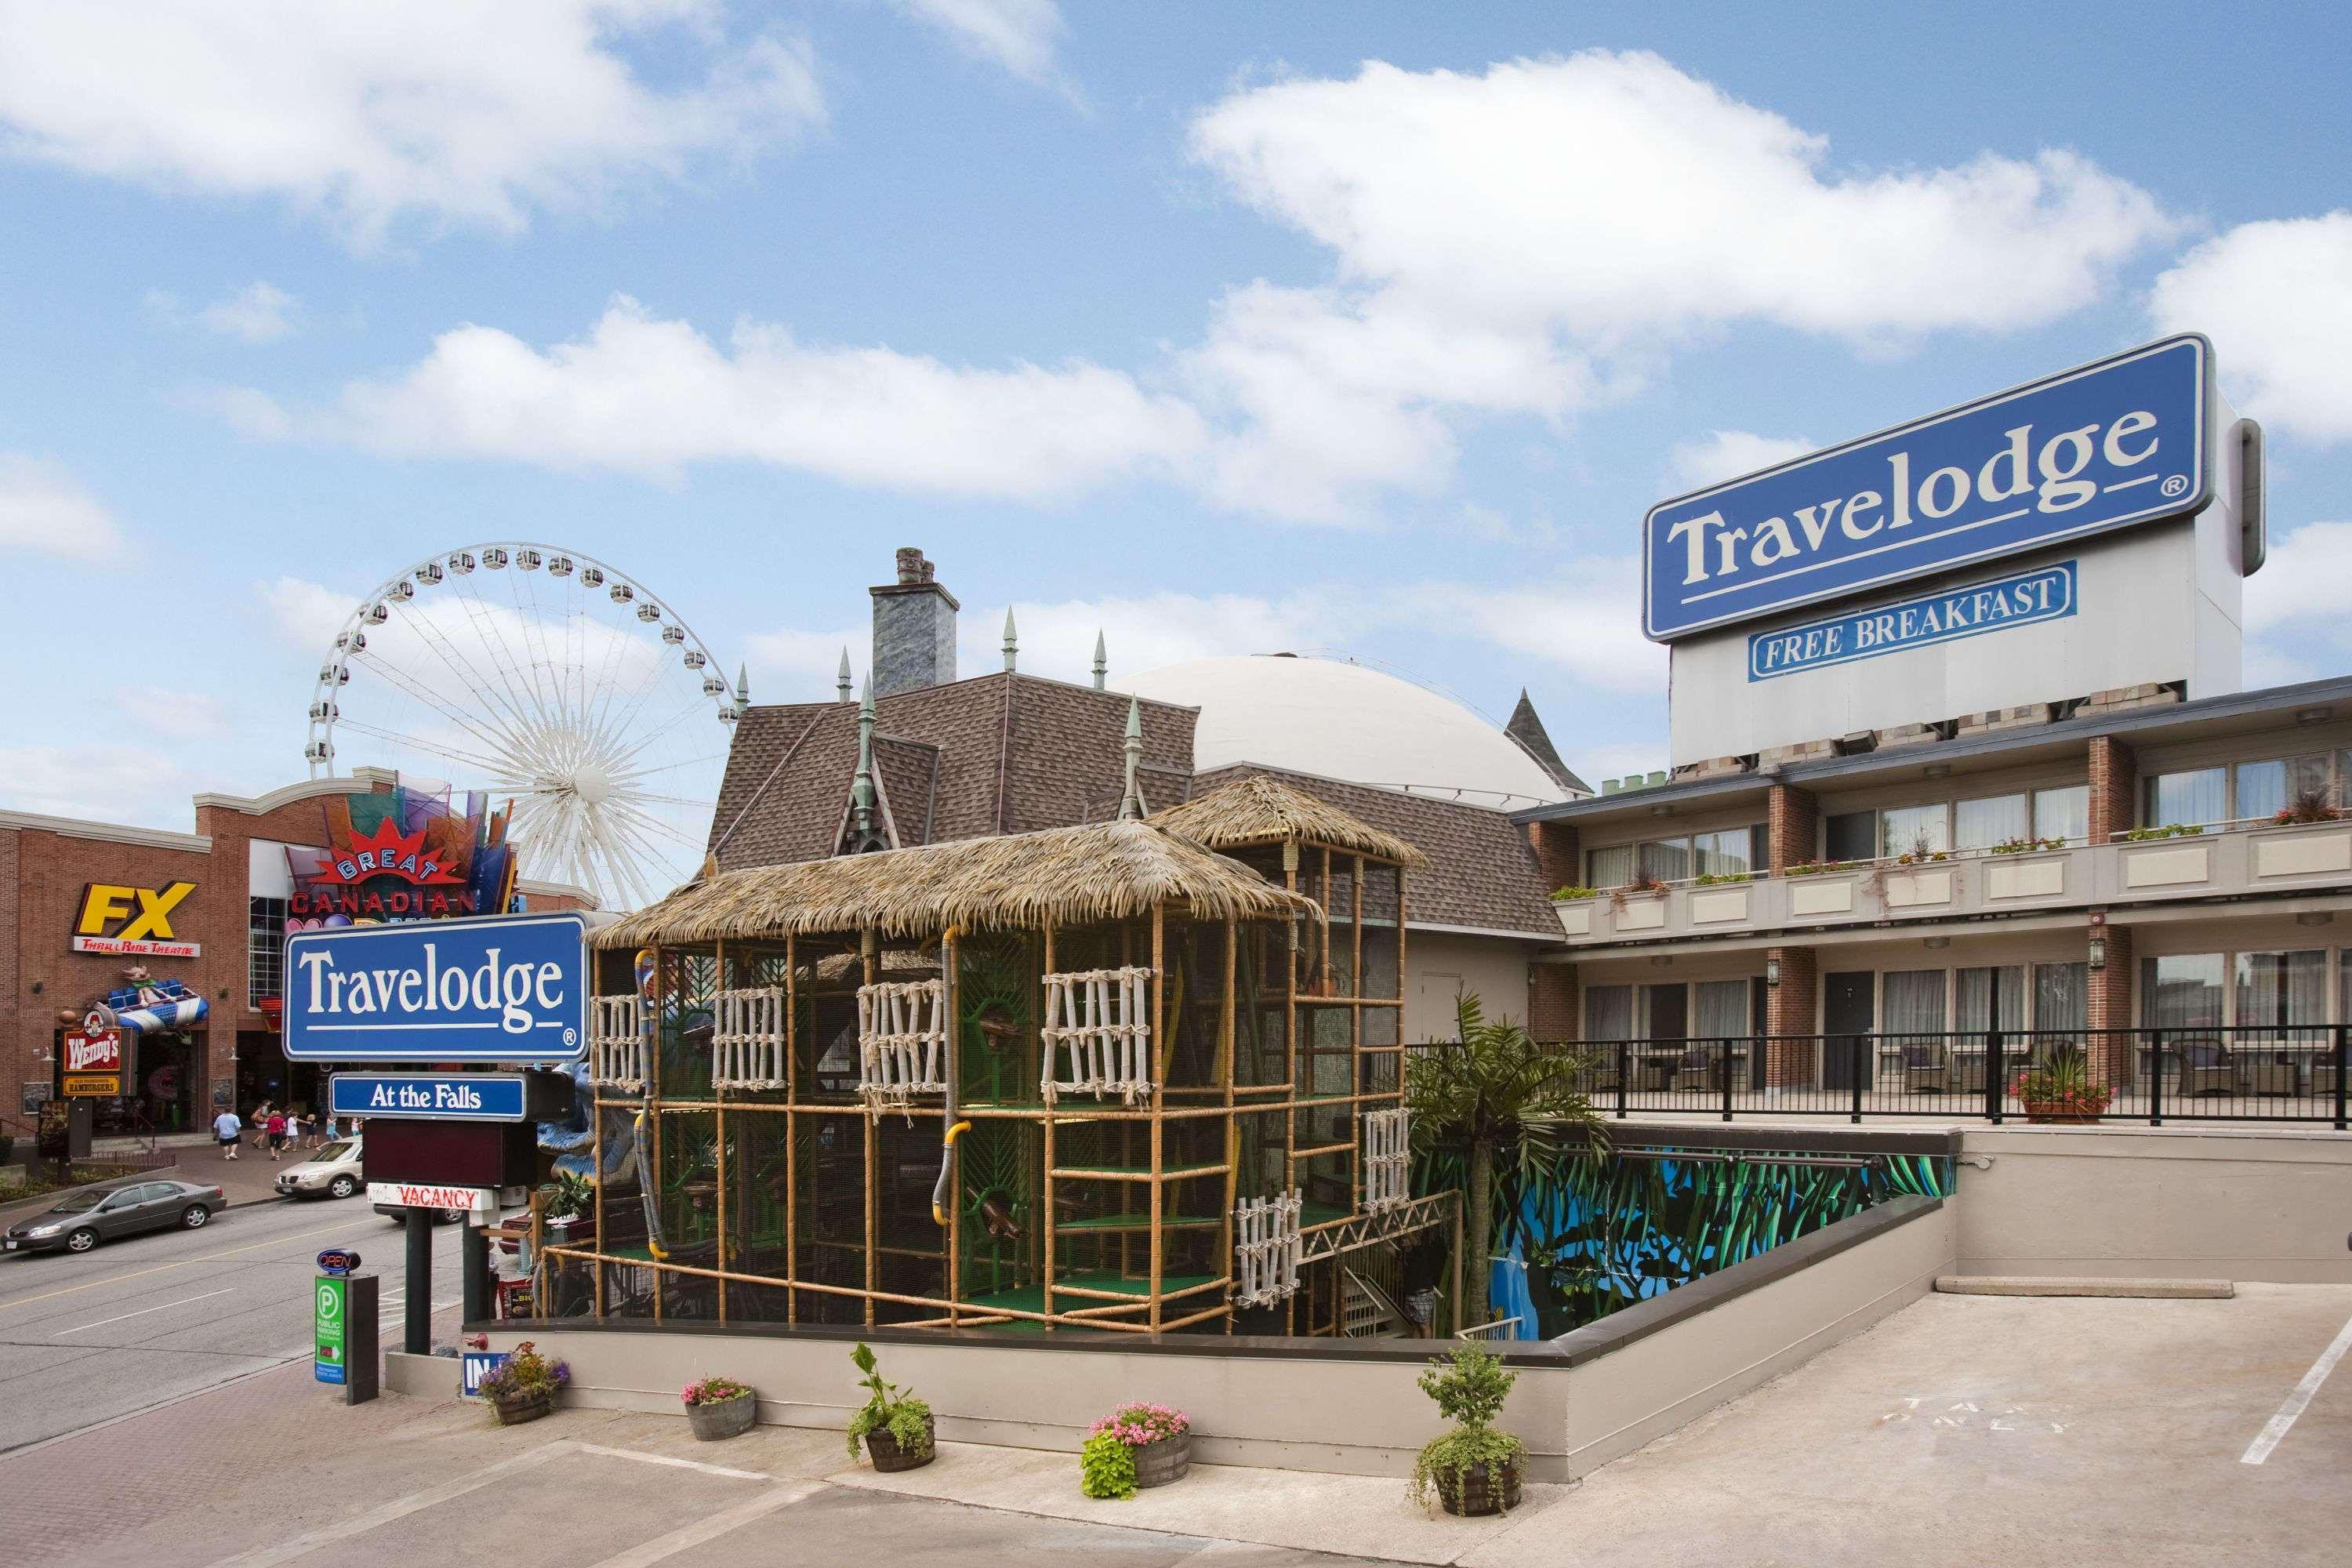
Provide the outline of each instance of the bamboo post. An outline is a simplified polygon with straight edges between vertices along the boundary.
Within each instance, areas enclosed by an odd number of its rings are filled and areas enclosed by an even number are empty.
[[[1298,1188],[1295,1152],[1297,1142],[1297,1122],[1298,1043],[1299,936],[1302,922],[1295,916],[1286,921],[1288,972],[1285,990],[1285,1055],[1286,1073],[1284,1166],[1284,1192]],[[1294,893],[1299,889],[1299,841],[1291,838],[1282,846],[1286,889]],[[1295,1293],[1285,1304],[1285,1332],[1295,1334],[1297,1311]]]
[[[648,1195],[656,1229],[665,1218],[661,1201],[662,1153],[660,1110],[660,1061],[662,1054],[662,1001],[667,991],[665,970],[667,955],[661,946],[653,947],[653,986],[651,1037],[646,1048],[644,1119],[647,1145],[649,1179],[654,1191]],[[662,1271],[656,1264],[651,1270],[653,1285],[653,1317],[656,1323],[664,1320]]]
[[[1363,1053],[1363,1010],[1359,1000],[1350,1008],[1351,1034],[1349,1118],[1351,1134],[1349,1156],[1351,1210],[1362,1209],[1362,1159],[1360,1142],[1361,1107],[1355,1100],[1364,1090],[1366,1064]],[[1351,997],[1360,999],[1364,989],[1363,939],[1365,858],[1359,853],[1352,860],[1351,898],[1352,977],[1350,986]]]
[[[1165,1246],[1162,1224],[1164,1213],[1164,1081],[1165,1072],[1157,1073],[1151,1098],[1152,1117],[1150,1125],[1150,1186],[1149,1221],[1149,1323],[1155,1332],[1160,1326]],[[1166,989],[1164,905],[1154,904],[1151,918],[1151,955],[1152,966],[1151,1029],[1155,1046],[1165,1050],[1165,998]]]
[[[797,1324],[798,1234],[796,1206],[797,1192],[797,1112],[793,1109],[799,1101],[797,1077],[797,1017],[796,945],[794,935],[787,931],[785,942],[785,1044],[786,1047],[785,1171],[784,1211],[786,1258],[785,1272],[788,1323]]]
[[[941,1071],[948,1083],[950,1103],[961,1090],[960,1053],[961,1045],[957,998],[957,943],[943,935],[943,980],[940,1005],[943,1016],[940,1023],[947,1033]],[[946,1279],[950,1328],[957,1325],[961,1290],[961,1156],[957,1142],[945,1142],[942,1158],[949,1167]]]
[[[1223,1093],[1224,1114],[1223,1127],[1226,1169],[1220,1224],[1220,1262],[1230,1268],[1234,1252],[1233,1214],[1237,1199],[1239,1150],[1238,1125],[1234,1115],[1235,1088],[1237,946],[1242,927],[1237,920],[1224,921],[1224,942],[1219,1079]],[[1225,1319],[1226,1333],[1234,1332],[1234,1317],[1229,1310]],[[1230,1309],[1234,1294],[1229,1288],[1225,1302]]]
[[[1046,1106],[1043,1130],[1043,1225],[1039,1227],[1043,1247],[1043,1304],[1046,1332],[1053,1329],[1053,1288],[1057,1258],[1056,1210],[1054,1173],[1056,1163],[1055,1131],[1056,1123],[1052,1106]],[[1056,973],[1055,927],[1049,921],[1043,929],[1043,973]],[[1040,1034],[1040,1079],[1053,1072],[1052,1047],[1045,1045]]]
[[[876,1324],[876,1293],[877,1289],[878,1201],[877,1181],[878,1118],[870,1111],[862,1118],[864,1168],[864,1235],[865,1238],[863,1322],[869,1328]],[[860,934],[863,983],[869,985],[877,983],[879,966],[878,931],[869,927]]]
[[[712,1091],[719,1107],[714,1111],[717,1251],[722,1271],[730,1268],[727,1219],[730,1195],[727,1179],[728,1173],[724,1090],[714,1081]],[[719,1006],[719,994],[727,991],[727,961],[723,940],[714,941],[714,1018]],[[723,1324],[728,1319],[727,1281],[723,1275],[717,1283],[718,1321]]]

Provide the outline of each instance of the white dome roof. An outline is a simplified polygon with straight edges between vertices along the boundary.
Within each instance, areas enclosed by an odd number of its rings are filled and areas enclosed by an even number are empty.
[[[1195,737],[1195,768],[1202,772],[1244,762],[1360,783],[1460,797],[1479,804],[1512,808],[1565,800],[1569,795],[1539,764],[1502,731],[1456,702],[1391,675],[1343,661],[1281,655],[1210,658],[1150,669],[1124,684],[1138,696],[1201,709]]]

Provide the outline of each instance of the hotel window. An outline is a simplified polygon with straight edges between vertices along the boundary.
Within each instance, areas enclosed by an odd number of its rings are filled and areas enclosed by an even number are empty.
[[[1595,848],[1587,853],[1587,885],[1601,889],[1628,886],[1643,879],[1677,882],[1700,875],[1748,875],[1765,863],[1762,826],[1759,825],[1673,838]]]
[[[288,904],[286,900],[254,896],[248,900],[248,1005],[257,1006],[262,1000],[282,996],[285,930]]]
[[[1696,984],[1696,1026],[1693,1033],[1696,1037],[1710,1040],[1743,1038],[1750,1033],[1750,984],[1744,979],[1721,980]]]
[[[2221,766],[2159,774],[2147,780],[2145,816],[2146,826],[2201,825],[2228,820],[2228,771]]]
[[[1955,1018],[1958,1032],[1980,1035],[1994,1026],[2011,1034],[2026,1027],[2025,969],[2021,964],[1997,967],[1963,968],[1957,972]]]
[[[1946,1028],[1947,970],[1889,972],[1883,976],[1885,1030],[1891,1037],[1941,1037]],[[1906,1043],[1899,1038],[1892,1043]]]
[[[1959,800],[1954,808],[1953,847],[1961,851],[1988,849],[1997,845],[2029,837],[2029,807],[2027,795],[2020,794]]]
[[[2273,816],[2305,795],[2316,795],[2334,804],[2334,794],[2329,755],[2317,754],[2288,759],[2238,763],[2234,768],[2232,819],[2258,819]]]
[[[2079,1032],[2087,1026],[2087,964],[2082,962],[2038,964],[2033,967],[2033,1029],[2042,1032]]]
[[[2074,844],[2086,840],[2088,833],[2088,785],[2084,784],[2039,790],[2032,793],[2033,836],[2042,838],[2059,838]]]
[[[2289,758],[2261,760],[2160,774],[2147,780],[2144,801],[2144,826],[2203,825],[2268,818],[2305,795],[2318,795],[2333,805],[2342,804],[2343,795],[2335,773],[2335,759],[2325,752]]]
[[[1633,989],[1629,984],[1592,986],[1586,991],[1586,1021],[1585,1040],[1600,1042],[1611,1042],[1631,1039],[1633,1034]]]
[[[1929,853],[1947,852],[1951,847],[1948,810],[1945,805],[1939,804],[1884,809],[1880,815],[1880,857],[1892,858],[1912,853],[1923,848]]]
[[[2249,1030],[2276,1030],[2284,1038],[2326,1025],[2326,953],[2323,950],[2286,952],[2252,952],[2237,953],[2234,965],[2234,1021],[2242,1034]]]
[[[2146,992],[2142,1013],[2148,1026],[2170,1029],[2219,1029],[2223,1016],[2224,957],[2219,952],[2154,957],[2144,960],[2143,981]]]
[[[1823,850],[1823,858],[1838,862],[1872,859],[1877,856],[1877,815],[1874,810],[1831,815],[1826,820]]]

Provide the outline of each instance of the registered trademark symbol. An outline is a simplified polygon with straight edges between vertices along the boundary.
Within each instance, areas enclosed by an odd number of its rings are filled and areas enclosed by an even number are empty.
[[[2160,487],[2162,493],[2168,497],[2177,497],[2186,492],[2189,487],[2189,480],[2185,476],[2176,474],[2164,479]]]
[[[576,1043],[576,1030],[567,1027],[562,1032],[562,1039],[564,1046],[568,1047]]]

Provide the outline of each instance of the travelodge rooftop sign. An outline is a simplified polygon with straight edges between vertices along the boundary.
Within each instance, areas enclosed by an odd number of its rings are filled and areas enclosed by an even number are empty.
[[[2211,350],[2204,338],[2190,333],[2171,338],[1664,503],[1644,519],[1644,634],[1658,642],[1987,560],[2202,509],[2210,499],[2206,425],[2211,415]]]

